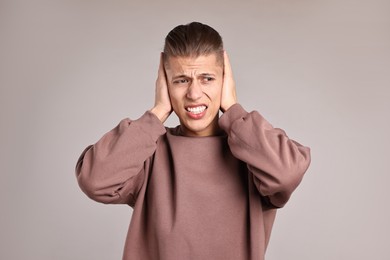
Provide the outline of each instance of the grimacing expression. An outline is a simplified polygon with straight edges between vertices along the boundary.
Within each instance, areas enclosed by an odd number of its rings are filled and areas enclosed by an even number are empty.
[[[202,55],[197,57],[169,57],[165,64],[169,95],[171,100],[172,107],[174,111],[179,118],[183,134],[189,136],[209,136],[217,134],[219,130],[218,121],[218,114],[220,109],[223,80],[223,65],[217,61],[217,54],[211,54],[206,56]]]

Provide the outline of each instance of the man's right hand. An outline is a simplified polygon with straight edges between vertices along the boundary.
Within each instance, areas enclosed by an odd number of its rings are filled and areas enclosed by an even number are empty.
[[[154,106],[150,111],[158,117],[163,124],[172,112],[172,106],[170,100],[168,89],[168,86],[166,76],[164,68],[164,60],[163,53],[161,53],[160,56],[160,61],[157,80],[156,81],[155,98],[155,102]]]

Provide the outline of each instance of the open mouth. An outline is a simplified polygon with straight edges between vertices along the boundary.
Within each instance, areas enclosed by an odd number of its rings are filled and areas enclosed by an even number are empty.
[[[191,113],[197,115],[195,114],[200,114],[206,110],[207,108],[207,106],[203,105],[199,105],[201,106],[196,106],[188,107],[184,108],[187,109],[185,110]]]

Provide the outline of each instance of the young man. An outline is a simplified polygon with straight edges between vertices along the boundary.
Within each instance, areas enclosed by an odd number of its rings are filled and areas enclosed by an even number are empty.
[[[76,173],[81,189],[91,198],[102,203],[124,203],[134,208],[122,259],[146,260],[205,259],[237,260],[263,259],[269,239],[277,208],[284,206],[302,178],[310,163],[310,150],[287,137],[284,131],[273,127],[256,111],[248,113],[237,103],[235,85],[228,57],[224,51],[221,37],[213,28],[200,23],[176,26],[166,37],[164,51],[161,56],[156,87],[155,106],[137,120],[123,119],[118,126],[106,134],[95,144],[88,147],[82,154],[76,166]],[[181,124],[175,128],[165,128],[163,124],[173,110],[179,118]],[[219,118],[219,109],[224,114]]]

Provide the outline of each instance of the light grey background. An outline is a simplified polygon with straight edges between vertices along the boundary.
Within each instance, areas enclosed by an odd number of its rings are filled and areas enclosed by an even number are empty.
[[[137,118],[153,105],[155,79],[164,37],[174,26],[196,20],[209,24],[221,33],[231,60],[237,84],[239,101],[248,110],[258,109],[274,126],[284,128],[289,136],[312,148],[312,164],[304,180],[286,207],[278,213],[267,255],[268,260],[342,260],[390,259],[389,243],[390,221],[389,199],[390,95],[390,3],[386,0],[337,0],[188,1],[118,1],[98,0],[40,1],[0,0],[0,114],[1,118],[0,153],[1,186],[0,259],[61,260],[120,259],[131,214],[130,207],[99,204],[90,200],[79,190],[74,173],[74,166],[79,155],[87,145],[93,143],[125,117]],[[173,115],[166,125],[175,126],[177,122]]]

